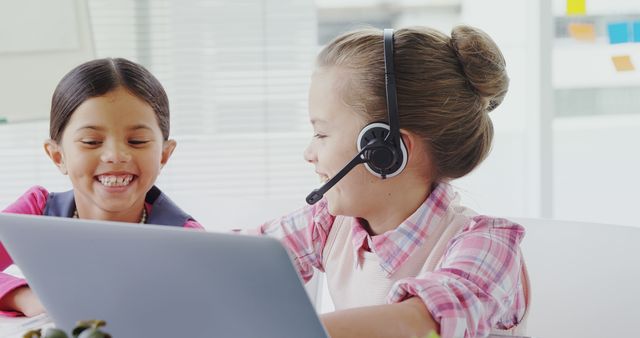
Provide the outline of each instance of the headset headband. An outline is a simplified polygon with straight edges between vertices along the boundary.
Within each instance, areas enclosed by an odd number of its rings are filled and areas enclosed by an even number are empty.
[[[400,136],[399,127],[399,118],[397,100],[396,80],[393,56],[394,52],[394,46],[393,29],[384,29],[383,33],[384,39],[384,55],[385,77],[385,88],[390,131],[385,140],[393,142],[396,146],[400,144],[399,140]]]

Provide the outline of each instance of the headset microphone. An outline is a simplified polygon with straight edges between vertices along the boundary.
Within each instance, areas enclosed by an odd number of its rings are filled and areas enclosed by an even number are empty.
[[[365,162],[366,160],[361,156],[368,150],[363,149],[344,167],[332,178],[319,188],[312,191],[306,198],[306,202],[310,205],[312,205],[319,201],[327,191],[337,183],[350,171],[357,165]]]
[[[356,142],[358,153],[353,159],[332,178],[319,188],[312,191],[306,198],[307,203],[312,205],[319,201],[326,192],[337,183],[358,164],[364,163],[366,169],[374,175],[383,179],[398,175],[405,167],[408,159],[406,148],[400,134],[399,121],[396,92],[395,73],[393,59],[393,29],[386,29],[383,32],[384,48],[385,86],[389,123],[381,122],[373,122],[364,127],[360,133]]]

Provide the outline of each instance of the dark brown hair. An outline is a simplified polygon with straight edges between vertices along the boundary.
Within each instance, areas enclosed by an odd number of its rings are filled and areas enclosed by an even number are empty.
[[[170,127],[169,103],[165,90],[157,79],[144,67],[131,61],[121,58],[106,58],[89,61],[78,66],[65,75],[55,89],[52,99],[50,118],[50,138],[59,143],[62,137],[63,132],[73,112],[87,99],[104,95],[117,88],[122,87],[149,104],[155,112],[164,140],[168,140]]]
[[[487,114],[501,103],[507,91],[509,81],[504,58],[494,41],[485,33],[478,29],[467,26],[458,26],[453,29],[450,37],[434,29],[418,27],[397,30],[394,34],[394,62],[396,74],[400,127],[420,136],[431,153],[436,173],[434,180],[459,178],[470,172],[485,159],[490,150],[493,136],[493,125]],[[383,44],[382,31],[371,28],[366,28],[341,35],[328,44],[320,53],[317,60],[318,67],[336,67],[345,77],[342,94],[344,102],[369,121],[387,121],[384,75]]]

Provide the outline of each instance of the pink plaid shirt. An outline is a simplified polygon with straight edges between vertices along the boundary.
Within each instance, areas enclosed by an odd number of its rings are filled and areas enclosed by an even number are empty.
[[[417,276],[398,280],[388,292],[387,303],[400,302],[408,298],[416,296],[421,298],[434,319],[439,323],[442,337],[468,337],[487,336],[492,328],[507,329],[519,323],[525,312],[525,296],[521,279],[522,262],[519,244],[524,235],[523,227],[507,220],[482,216],[468,218],[469,222],[450,242],[441,261],[433,272],[420,272]],[[352,232],[354,255],[368,247],[379,257],[381,268],[391,276],[430,235],[434,226],[448,213],[455,212],[451,205],[455,195],[449,184],[441,183],[432,192],[422,205],[406,220],[394,230],[371,237],[356,219]],[[295,257],[294,262],[304,280],[309,281],[315,268],[323,272],[323,251],[335,217],[329,214],[325,199],[312,206],[307,206],[293,213],[262,225],[259,229],[260,233],[280,238]]]

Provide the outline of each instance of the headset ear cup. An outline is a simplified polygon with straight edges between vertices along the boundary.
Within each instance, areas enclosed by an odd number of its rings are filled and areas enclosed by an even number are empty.
[[[366,148],[370,149],[369,161],[364,163],[368,171],[380,178],[388,178],[393,177],[401,173],[406,166],[407,160],[407,150],[401,137],[400,144],[396,145],[390,140],[385,141],[385,138],[389,132],[389,125],[382,122],[374,122],[364,127],[358,136],[357,143],[358,152]],[[389,165],[388,160],[394,162]]]

